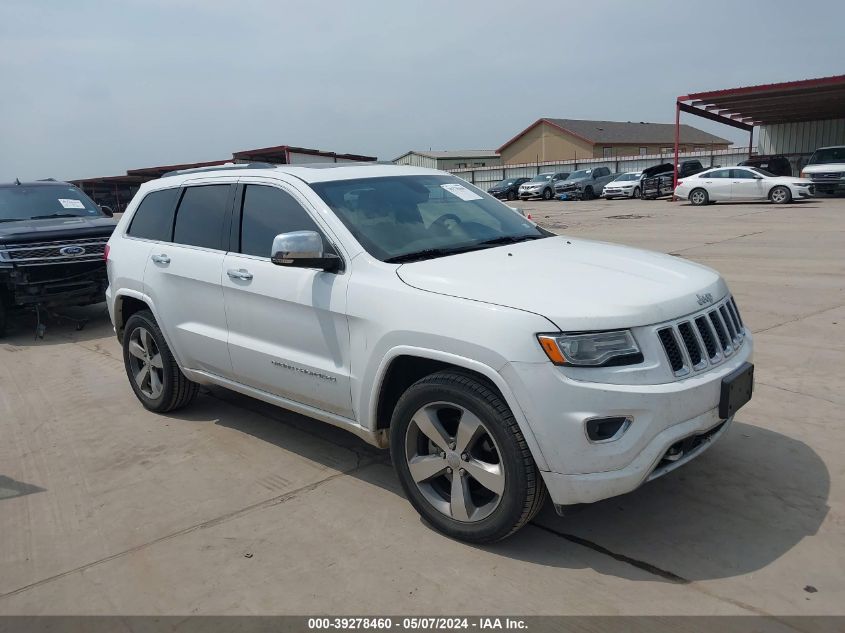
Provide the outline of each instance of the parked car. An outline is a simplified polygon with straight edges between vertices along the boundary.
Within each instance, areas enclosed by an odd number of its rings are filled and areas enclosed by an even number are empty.
[[[541,198],[545,200],[549,200],[553,197],[555,184],[556,183],[567,178],[570,172],[546,172],[535,175],[535,177],[519,186],[519,199]]]
[[[559,182],[555,185],[555,193],[559,195],[564,193],[570,196],[573,196],[589,200],[596,197],[603,190],[604,186],[613,180],[617,174],[612,173],[608,167],[597,167],[595,168],[578,170],[571,173],[566,179]]]
[[[324,165],[191,170],[142,184],[108,244],[108,309],[122,347],[128,381],[140,402],[151,411],[168,412],[190,404],[202,383],[224,387],[344,428],[380,447],[389,447],[398,478],[410,502],[431,525],[454,538],[490,543],[512,534],[538,513],[548,492],[559,511],[566,505],[592,502],[630,491],[697,457],[726,432],[736,411],[750,399],[753,379],[752,342],[725,281],[714,270],[672,256],[548,233],[479,189],[448,173],[416,167],[392,165]],[[549,292],[565,277],[565,292]]]
[[[777,176],[759,168],[751,167],[713,169],[679,180],[674,192],[676,197],[689,200],[692,204],[697,206],[719,201],[742,201],[767,200],[779,204],[787,203],[795,199],[809,198],[813,192],[813,182],[807,179],[791,177]]]
[[[675,186],[674,169],[674,163],[664,163],[643,170],[643,177],[641,181],[642,197],[646,199],[653,199],[672,194]],[[678,163],[678,175],[679,179],[699,173],[705,169],[699,160],[689,160]]]
[[[497,198],[504,199],[511,201],[515,200],[519,194],[519,186],[529,181],[530,179],[526,177],[521,177],[519,178],[515,178],[505,179],[497,183],[488,189],[488,193]]]
[[[842,192],[845,188],[845,146],[829,146],[831,147],[818,148],[813,154],[807,164],[801,171],[801,176],[809,179],[816,185],[816,191],[823,193],[833,193]]]
[[[739,163],[739,166],[748,166],[761,168],[772,174],[779,176],[793,176],[792,167],[788,157],[781,155],[758,155]]]
[[[106,268],[103,259],[104,248],[116,224],[109,209],[99,207],[78,188],[68,183],[52,181],[0,184],[0,335],[4,331],[9,313],[27,308],[49,309],[68,306],[86,305],[104,301],[107,283]]]
[[[641,198],[641,186],[642,172],[627,172],[618,175],[613,181],[604,186],[601,196],[608,199],[620,197]]]

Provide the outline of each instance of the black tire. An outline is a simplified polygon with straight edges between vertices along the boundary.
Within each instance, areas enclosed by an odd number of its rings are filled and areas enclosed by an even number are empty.
[[[589,186],[584,189],[583,198],[585,200],[593,200],[595,196],[594,193],[592,186]]]
[[[633,191],[632,197],[635,199],[640,199],[641,197],[641,191],[640,187],[635,187]]]
[[[542,198],[545,200],[551,200],[553,193],[551,189],[547,188],[543,190]]]
[[[0,297],[0,337],[5,336],[6,332],[7,319],[6,318],[6,310],[3,301],[3,297]]]
[[[141,403],[148,410],[161,413],[177,410],[190,404],[198,394],[199,385],[186,378],[179,368],[152,313],[146,309],[132,315],[126,323],[123,339],[123,351],[125,368],[130,385]],[[140,328],[146,330],[151,336],[161,357],[161,392],[157,397],[153,398],[143,392],[137,383],[131,367],[129,345],[133,338],[133,333]]]
[[[688,197],[689,201],[694,206],[703,206],[709,204],[709,197],[708,193],[705,189],[701,188],[696,188],[691,191]]]
[[[769,200],[775,204],[786,204],[792,201],[792,194],[789,188],[782,185],[777,186],[772,188],[769,193]]]
[[[508,191],[507,196],[507,200],[510,201],[514,201],[516,198],[516,193],[513,191]]]
[[[390,430],[390,447],[393,463],[404,491],[412,505],[425,520],[437,530],[453,538],[474,543],[491,543],[504,539],[519,530],[539,512],[546,498],[546,489],[523,435],[510,409],[498,393],[488,383],[473,376],[454,371],[442,371],[423,378],[412,385],[400,398],[393,412]],[[487,517],[474,522],[458,521],[438,510],[425,497],[411,475],[406,450],[406,438],[412,418],[420,409],[433,403],[453,403],[467,410],[479,419],[495,443],[505,479],[503,491],[496,507]]]

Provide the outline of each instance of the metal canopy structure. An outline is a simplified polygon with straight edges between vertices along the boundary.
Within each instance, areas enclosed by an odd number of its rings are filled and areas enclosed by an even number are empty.
[[[130,169],[123,175],[109,176],[74,180],[68,181],[79,187],[99,204],[106,204],[113,207],[114,211],[123,211],[141,184],[161,177],[168,172],[233,163],[244,163],[260,161],[278,164],[290,164],[292,154],[310,156],[332,162],[347,162],[351,161],[372,162],[377,161],[376,157],[353,154],[346,154],[285,145],[236,152],[228,159]]]
[[[749,132],[749,158],[753,148],[753,132],[755,126],[842,118],[845,114],[845,74],[814,79],[694,93],[677,97],[676,103],[675,142],[675,179],[677,183],[677,172],[679,145],[680,113],[684,112],[744,130]]]
[[[376,157],[353,154],[341,154],[334,152],[284,145],[233,152],[233,160],[246,162],[261,161],[279,164],[291,164],[291,154],[301,154],[339,161],[349,161],[376,162]]]

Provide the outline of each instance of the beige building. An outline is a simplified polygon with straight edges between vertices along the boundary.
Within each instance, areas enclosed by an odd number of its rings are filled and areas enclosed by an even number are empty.
[[[530,163],[588,158],[610,158],[625,156],[669,154],[674,152],[674,125],[655,123],[599,121],[541,118],[500,147],[498,151],[504,164]],[[680,152],[727,149],[731,142],[688,125],[680,125]]]

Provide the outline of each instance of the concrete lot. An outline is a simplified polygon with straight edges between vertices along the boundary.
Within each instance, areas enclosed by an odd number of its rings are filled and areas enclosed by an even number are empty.
[[[845,431],[839,407],[845,406],[845,200],[817,200],[787,206],[722,204],[700,209],[666,201],[525,202],[538,222],[556,231],[670,252],[715,267],[725,275],[756,338],[756,395],[721,442],[693,463],[624,497],[587,506],[565,519],[548,508],[516,537],[493,547],[473,547],[446,539],[428,528],[404,499],[386,455],[339,430],[224,391],[204,392],[192,409],[167,417],[144,411],[130,389],[104,307],[76,311],[93,319],[83,331],[51,321],[44,341],[33,341],[34,321],[25,317],[0,345],[0,614],[449,613],[486,614],[845,614]]]

